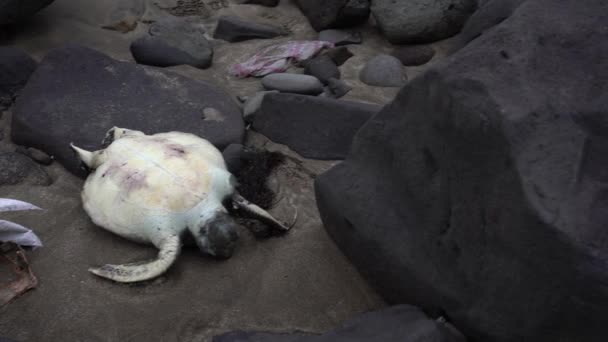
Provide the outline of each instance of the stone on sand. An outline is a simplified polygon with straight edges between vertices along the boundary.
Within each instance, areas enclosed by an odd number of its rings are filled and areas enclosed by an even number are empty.
[[[435,51],[433,47],[425,45],[404,45],[397,48],[390,54],[401,61],[404,66],[417,66],[425,64],[433,58]]]
[[[311,25],[316,31],[320,31],[331,28],[339,28],[355,26],[367,22],[370,12],[370,0],[334,0],[330,1],[322,0],[296,0],[296,3],[300,8],[303,13],[308,19]]]
[[[319,32],[318,40],[324,41],[328,41],[332,43],[336,46],[348,45],[349,44],[361,44],[362,40],[360,32],[354,32],[343,30],[333,29],[323,30],[324,31]]]
[[[320,80],[324,84],[328,84],[330,78],[339,79],[341,75],[340,71],[337,66],[335,62],[331,58],[331,57],[325,54],[323,54],[302,62],[304,69],[305,74],[313,76]]]
[[[403,71],[402,63],[395,57],[388,55],[378,55],[369,60],[365,65],[360,72],[360,79],[363,83],[374,86],[387,87],[399,87],[404,85],[407,79]]]
[[[281,92],[312,95],[317,95],[323,92],[323,85],[320,80],[313,76],[307,75],[287,73],[276,73],[274,74],[270,74],[262,78],[262,84],[266,90],[277,90]]]
[[[219,18],[218,23],[213,36],[216,39],[221,39],[230,42],[238,42],[253,39],[269,39],[288,34],[283,28],[277,26],[247,21],[239,17],[230,15],[231,16],[223,16]]]

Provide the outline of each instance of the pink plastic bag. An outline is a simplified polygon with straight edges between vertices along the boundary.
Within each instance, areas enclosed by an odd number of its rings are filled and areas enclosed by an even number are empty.
[[[263,76],[267,74],[285,72],[288,68],[291,60],[295,60],[299,62],[311,58],[324,48],[330,48],[334,47],[333,43],[322,41],[290,41],[285,43],[268,46],[252,56],[245,62],[232,65],[229,71],[231,75],[238,77]]]

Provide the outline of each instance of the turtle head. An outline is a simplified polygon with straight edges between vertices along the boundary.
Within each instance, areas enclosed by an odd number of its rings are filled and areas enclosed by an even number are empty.
[[[197,228],[193,231],[195,240],[201,251],[207,254],[220,258],[228,258],[232,256],[238,239],[238,231],[239,225],[225,212],[217,212],[214,216],[200,223]]]

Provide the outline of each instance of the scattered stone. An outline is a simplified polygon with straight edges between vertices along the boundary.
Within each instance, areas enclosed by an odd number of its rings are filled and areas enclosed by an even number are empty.
[[[608,123],[605,112],[608,107],[608,30],[598,30],[606,25],[606,1],[572,2],[540,0],[524,2],[509,18],[462,49],[456,58],[448,58],[404,87],[393,101],[359,130],[347,160],[316,179],[315,192],[324,226],[336,243],[389,303],[415,302],[431,315],[445,315],[473,341],[604,341],[606,334],[606,318],[608,314],[608,241],[606,237],[608,217]]]
[[[313,76],[320,80],[323,84],[327,84],[331,78],[339,79],[341,75],[340,71],[335,63],[329,55],[323,54],[303,62],[304,70],[305,74]]]
[[[322,335],[315,335],[299,333],[289,334],[274,334],[270,333],[237,331],[214,337],[212,342],[380,342],[391,341],[424,342],[465,342],[466,338],[462,334],[446,323],[430,319],[419,309],[410,305],[398,305],[377,311],[361,314],[343,324],[339,327]]]
[[[343,46],[341,47],[335,48],[328,50],[328,51],[324,53],[331,58],[337,66],[341,66],[342,65],[349,59],[355,55],[347,48]]]
[[[123,33],[130,32],[136,28],[140,19],[146,10],[146,4],[145,0],[131,0],[129,1],[120,1],[116,2],[116,6],[110,13],[108,18],[102,28],[117,31]]]
[[[215,86],[202,81],[198,81],[158,69],[115,60],[99,52],[79,46],[69,46],[50,51],[43,60],[22,92],[14,107],[11,132],[13,141],[17,144],[34,147],[52,155],[71,172],[84,176],[78,167],[79,163],[68,146],[70,142],[87,149],[98,149],[100,144],[99,137],[113,126],[125,127],[142,131],[148,134],[171,131],[188,132],[206,138],[219,148],[223,148],[231,143],[241,143],[244,132],[244,125],[240,109],[230,96]],[[215,108],[223,117],[202,120],[205,108]]]
[[[360,80],[368,85],[384,87],[400,87],[404,85],[407,79],[403,71],[401,62],[395,57],[387,55],[378,55],[367,62],[366,64],[360,73]]]
[[[330,95],[331,97],[336,98],[340,98],[342,97],[352,90],[352,87],[345,82],[341,80],[333,78],[330,78],[327,87],[329,89]]]
[[[7,25],[10,25],[18,23],[30,17],[53,2],[55,0],[30,0],[26,1],[22,0],[3,0],[0,4],[0,27]]]
[[[49,185],[53,182],[48,174],[41,167],[28,157],[22,154],[15,152],[7,152],[3,153],[0,153],[0,186],[9,185],[16,185],[20,184],[29,185]]]
[[[269,91],[261,91],[256,93],[256,94],[245,101],[243,108],[243,116],[246,121],[252,121],[253,115],[258,111],[261,106],[263,99],[266,94],[275,93],[279,93],[279,90],[271,90]]]
[[[178,65],[189,65],[203,69],[211,66],[213,57],[213,49],[210,43],[204,36],[205,32],[204,28],[200,25],[182,18],[172,17],[164,18],[152,24],[147,35],[136,40],[131,44],[130,49],[133,56],[137,63],[148,65],[163,67]]]
[[[324,30],[319,33],[318,40],[324,41],[328,41],[332,43],[336,46],[340,46],[350,44],[361,44],[362,40],[360,32],[352,32],[344,30],[330,29],[328,30]]]
[[[231,42],[238,42],[253,39],[266,39],[273,38],[288,34],[283,28],[277,26],[246,21],[236,16],[220,16],[213,38],[225,40]]]
[[[23,146],[18,146],[15,151],[16,152],[25,155],[29,157],[38,163],[44,165],[49,165],[52,163],[53,159],[47,154],[42,151],[39,150],[34,148],[27,148]]]
[[[372,104],[338,100],[328,98],[281,93],[265,95],[260,110],[254,115],[253,128],[275,142],[284,144],[304,157],[318,159],[340,159],[344,158],[350,147],[353,136],[357,131],[369,118],[380,110],[381,106]]]
[[[401,46],[394,50],[391,55],[400,60],[404,66],[417,66],[425,64],[431,60],[435,54],[435,50],[431,46],[421,45],[413,45],[411,46]]]
[[[317,95],[323,92],[323,85],[315,76],[287,73],[277,73],[273,74],[270,74],[262,78],[262,84],[266,90],[277,90],[281,92],[293,93],[300,94]]]
[[[453,36],[459,32],[470,15],[475,11],[477,0],[420,0],[406,1],[384,0],[373,0],[371,8],[372,14],[381,30],[388,40],[394,44],[406,44],[429,43]]]
[[[13,100],[17,93],[26,83],[32,73],[33,73],[37,66],[36,61],[28,55],[28,54],[17,48],[9,46],[0,47],[0,111],[7,108],[12,104]]]
[[[336,0],[332,1],[318,0],[296,0],[297,4],[303,13],[308,19],[311,25],[316,31],[320,31],[331,28],[339,28],[355,26],[364,23],[368,20],[370,12],[370,0]]]
[[[252,4],[265,6],[270,7],[276,7],[279,3],[280,0],[239,0],[239,3],[242,4]]]

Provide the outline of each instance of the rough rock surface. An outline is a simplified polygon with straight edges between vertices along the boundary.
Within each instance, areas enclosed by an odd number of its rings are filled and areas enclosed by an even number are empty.
[[[278,334],[247,332],[238,331],[214,337],[213,342],[386,342],[393,341],[416,342],[463,342],[467,340],[450,325],[429,319],[420,309],[410,305],[399,305],[375,312],[362,314],[348,321],[338,328],[319,336],[298,333],[292,334]]]
[[[31,58],[28,54],[17,48],[8,46],[4,47],[0,47],[0,110],[9,106],[10,106],[16,93],[25,85],[30,76],[36,68],[37,64],[35,60]]]
[[[277,26],[252,22],[250,22],[236,16],[223,16],[219,18],[217,26],[214,33],[214,38],[225,40],[231,42],[238,42],[253,39],[266,39],[273,38],[288,34],[283,28]]]
[[[419,305],[429,312],[443,312],[464,334],[478,341],[605,341],[608,312],[608,245],[606,226],[608,218],[608,165],[605,157],[608,150],[606,111],[608,100],[608,30],[602,28],[608,20],[608,2],[597,0],[581,2],[537,0],[524,2],[513,15],[447,60],[405,86],[396,99],[359,131],[347,160],[316,180],[317,201],[326,229],[345,253],[386,299],[393,303],[406,302]]]
[[[280,93],[282,94],[265,94],[260,111],[254,115],[253,128],[275,142],[286,145],[304,157],[316,159],[340,159],[344,158],[350,147],[354,135],[357,131],[369,118],[380,110],[380,106],[364,103],[301,95]]]
[[[315,30],[320,31],[331,28],[340,28],[353,26],[367,22],[370,12],[370,0],[335,0],[331,1],[321,0],[296,0],[297,4],[308,19],[311,25]]]
[[[477,0],[409,0],[405,1],[385,0],[373,0],[371,8],[372,14],[376,20],[378,25],[388,40],[394,44],[425,43],[437,41],[454,35],[458,33],[468,18],[476,9]]]
[[[150,26],[148,34],[144,35],[133,42],[130,47],[131,52],[137,63],[148,65],[163,67],[178,65],[190,65],[199,68],[207,68],[211,66],[213,57],[213,48],[208,40],[204,37],[205,32],[204,28],[200,25],[182,18],[168,17],[160,20],[154,23]]]
[[[374,86],[389,87],[400,87],[404,85],[407,79],[402,67],[401,62],[396,58],[392,56],[382,54],[384,55],[379,55],[369,60],[360,72],[360,79],[363,83]]]
[[[306,94],[315,95],[320,94],[323,90],[323,85],[315,76],[287,73],[277,73],[273,74],[270,74],[262,78],[262,84],[266,90],[277,90],[283,92],[301,94]]]
[[[0,153],[0,186],[7,185],[15,185],[19,184],[34,185],[48,185],[52,183],[51,179],[44,169],[38,165],[30,158],[22,154],[14,152],[6,152],[4,153]]]
[[[14,143],[37,148],[53,156],[69,170],[80,174],[77,161],[69,147],[69,143],[73,142],[83,148],[94,149],[99,147],[100,139],[110,127],[117,126],[140,130],[149,134],[174,130],[196,134],[209,140],[221,149],[231,143],[240,143],[245,132],[240,109],[227,94],[210,84],[153,68],[117,61],[93,50],[77,46],[69,46],[49,52],[30,79],[17,101],[14,110],[11,133]],[[210,116],[203,113],[215,113]]]
[[[423,45],[408,45],[404,46],[401,46],[396,49],[390,54],[401,61],[404,66],[417,66],[425,64],[431,60],[435,54],[435,50],[431,46]]]
[[[26,19],[50,4],[55,0],[30,0],[26,1],[22,0],[2,0],[0,3],[0,27],[18,23]]]
[[[305,74],[311,75],[315,77],[320,80],[323,84],[327,84],[331,78],[339,79],[341,74],[336,64],[329,55],[323,54],[303,62],[304,70]]]

